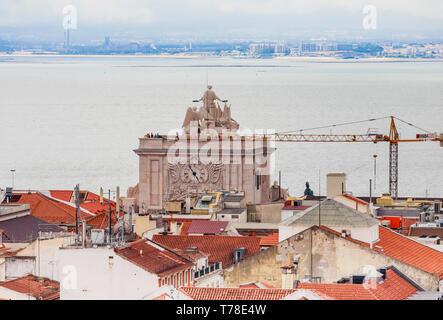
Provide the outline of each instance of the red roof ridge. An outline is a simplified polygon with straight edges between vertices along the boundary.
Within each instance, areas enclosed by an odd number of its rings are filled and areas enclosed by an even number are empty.
[[[433,260],[431,266],[422,264],[418,262],[409,256],[406,256],[402,259],[397,251],[391,251],[388,249],[389,253],[385,252],[387,248],[382,246],[380,242],[387,241],[381,234],[388,231],[390,235],[401,237],[402,241],[407,239],[406,243],[412,243],[416,245],[420,246],[421,250],[428,250],[428,255],[422,254],[424,259],[430,254],[440,255],[443,262],[443,253],[435,249],[425,245],[413,239],[411,239],[406,236],[396,232],[386,227],[379,225],[379,240],[373,244],[371,249],[370,244],[357,240],[348,236],[347,235],[345,239],[364,246],[370,249],[388,256],[402,262],[429,273],[437,275],[441,280],[443,277],[443,264],[436,268],[432,266],[436,264]],[[320,228],[340,236],[340,234],[334,230],[324,226],[320,226]],[[422,262],[423,260],[419,261]]]
[[[341,194],[341,196],[345,196],[344,197],[355,201],[359,203],[364,205],[368,205],[368,203],[367,202],[356,197],[352,196],[348,194]]]
[[[58,204],[63,204],[70,207],[74,209],[76,209],[75,205],[67,201],[62,200],[54,197],[43,194],[37,191],[37,193],[50,200],[57,206],[60,208],[61,208],[67,212],[70,212],[61,206]],[[95,214],[81,207],[81,203],[80,206],[80,211],[88,214],[92,216],[93,218],[95,215]],[[70,214],[72,213],[68,213]],[[75,216],[74,214],[73,216]]]
[[[62,210],[66,213],[70,215],[71,217],[75,217],[75,215],[74,215],[65,208],[57,203],[58,199],[53,199],[49,197],[46,196],[38,191],[35,194],[41,198],[48,200],[48,203]],[[42,202],[40,201],[42,200],[38,200],[38,203]]]
[[[422,243],[414,239],[410,238],[407,236],[400,233],[398,233],[394,231],[389,228],[380,225],[379,227],[386,229],[386,230],[391,232],[396,235],[398,235],[406,239],[407,240],[412,241],[422,246],[432,250],[438,253],[443,254],[443,253],[436,249],[425,245]],[[443,266],[442,267],[443,269]]]

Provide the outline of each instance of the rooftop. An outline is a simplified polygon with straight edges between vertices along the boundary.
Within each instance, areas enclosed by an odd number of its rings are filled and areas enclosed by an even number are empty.
[[[296,290],[290,289],[283,289],[269,288],[265,289],[261,288],[222,288],[200,287],[183,287],[178,290],[190,297],[194,300],[279,300],[293,293]]]
[[[247,209],[245,208],[225,208],[223,209],[217,213],[217,215],[221,215],[228,214],[238,215],[242,214],[242,213],[247,211]]]
[[[60,298],[60,287],[58,282],[52,281],[47,278],[43,278],[32,275],[27,275],[27,276],[4,282],[0,282],[0,286],[8,289],[14,291],[32,296],[38,300],[56,300]]]
[[[189,260],[177,253],[162,246],[162,245],[147,239],[140,239],[124,247],[119,248],[115,248],[115,252],[121,257],[146,270],[151,273],[156,274],[160,277],[166,276],[173,273],[191,268],[194,264]]]
[[[228,227],[228,222],[226,221],[211,221],[199,220],[196,220],[192,221],[187,231],[187,234],[220,234],[226,231],[227,225]]]
[[[53,224],[48,223],[36,217],[29,215],[25,216],[11,219],[10,220],[0,221],[0,229],[3,229],[2,238],[3,242],[11,242],[20,243],[31,242],[37,239],[40,232],[52,232],[56,233],[65,231],[63,229]]]
[[[49,223],[60,224],[75,224],[76,211],[75,206],[64,203],[48,197],[39,192],[22,192],[13,194],[18,197],[15,203],[20,204],[29,204],[31,210],[30,214]],[[94,215],[81,210],[81,218],[88,218]]]
[[[391,230],[385,227],[379,226],[379,241],[373,244],[372,250],[377,251],[398,260],[437,276],[441,279],[443,278],[443,253],[429,247]],[[346,236],[346,239],[360,244],[367,247],[371,247],[368,243],[362,242]],[[340,236],[338,232],[323,226],[321,228]]]
[[[228,268],[233,264],[234,254],[234,249],[243,247],[246,248],[244,259],[260,251],[260,238],[251,236],[226,236],[222,235],[214,236],[194,236],[172,235],[161,235],[157,234],[152,237],[154,241],[171,249],[180,249],[184,250],[190,247],[196,247],[203,252],[209,255],[209,262],[211,263],[222,262],[222,268]]]
[[[272,246],[278,243],[279,241],[279,234],[280,233],[276,232],[264,237],[260,237],[260,246]]]
[[[409,279],[405,279],[395,268],[389,267],[386,272],[386,279],[381,283],[351,284],[347,283],[343,284],[332,284],[310,283],[298,283],[296,289],[304,289],[313,291],[321,295],[327,296],[335,300],[405,300],[420,290],[411,283]]]
[[[418,237],[423,236],[436,236],[440,238],[441,239],[443,239],[443,227],[420,227],[412,226],[409,230],[409,236],[414,236]]]
[[[378,225],[379,221],[369,216],[336,201],[332,199],[326,199],[319,205],[312,207],[304,212],[299,216],[294,216],[287,219],[282,222],[281,225],[293,225],[291,226],[300,225],[305,226],[318,225],[320,220],[321,225],[336,227],[346,226],[361,227],[366,227]]]
[[[294,210],[303,211],[310,208],[311,206],[300,205],[298,206],[286,205],[281,209],[284,210]]]

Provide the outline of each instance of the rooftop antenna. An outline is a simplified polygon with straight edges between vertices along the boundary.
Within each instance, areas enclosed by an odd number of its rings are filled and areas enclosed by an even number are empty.
[[[111,192],[116,194],[116,198],[118,196],[120,191],[118,186],[117,185],[116,190],[111,191],[111,189],[108,189],[108,199],[104,199],[103,196],[103,190],[101,186],[100,191],[100,203],[103,204],[107,201],[108,205],[108,236],[107,241],[109,246],[110,245],[112,244],[112,219],[111,200]],[[118,214],[117,207],[119,210],[119,206],[118,204],[119,200],[115,198],[116,202],[116,216],[118,220]]]
[[[12,177],[12,189],[14,189],[14,175],[16,170],[14,169],[9,170],[11,171]]]
[[[376,160],[378,156],[379,155],[375,154],[373,155],[374,161],[374,174],[373,172],[374,178],[374,190],[376,190],[376,172],[377,174]]]
[[[75,185],[74,194],[76,209],[76,245],[79,241],[79,223],[80,205],[80,201],[79,188],[79,184]]]

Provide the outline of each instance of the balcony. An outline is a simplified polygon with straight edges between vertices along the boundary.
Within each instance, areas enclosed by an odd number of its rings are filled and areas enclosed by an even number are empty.
[[[221,270],[221,262],[217,262],[217,263],[211,265],[211,266],[204,268],[201,269],[194,272],[194,279],[197,279],[209,274],[210,274],[218,270]]]

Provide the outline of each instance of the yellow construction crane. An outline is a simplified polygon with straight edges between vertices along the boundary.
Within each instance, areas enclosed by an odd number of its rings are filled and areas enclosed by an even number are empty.
[[[405,142],[422,142],[429,141],[440,142],[440,147],[443,147],[443,134],[437,135],[398,118],[392,116],[380,118],[339,124],[321,127],[279,133],[258,135],[254,135],[255,139],[273,140],[279,142],[370,142],[374,143],[385,142],[389,142],[389,191],[392,198],[398,198],[398,144]],[[329,128],[338,126],[365,122],[377,120],[391,118],[389,135],[385,135],[369,132],[366,134],[305,134],[301,132],[308,130]],[[398,120],[408,125],[427,133],[421,134],[417,134],[415,139],[400,139],[395,120]],[[292,133],[299,131],[301,133]]]

